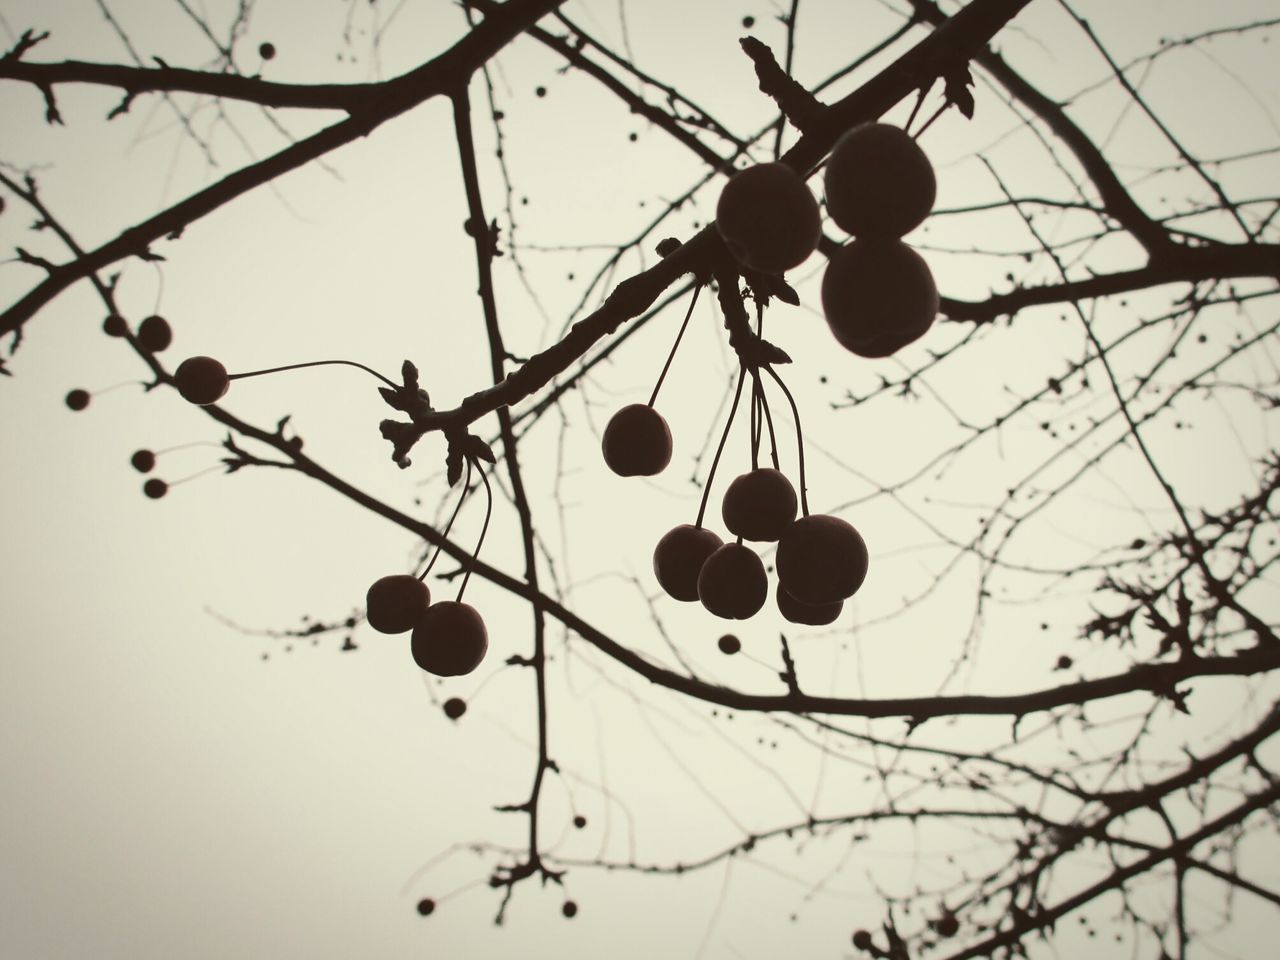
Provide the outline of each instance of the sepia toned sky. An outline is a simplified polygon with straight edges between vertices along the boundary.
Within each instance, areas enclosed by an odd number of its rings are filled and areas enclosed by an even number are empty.
[[[268,634],[360,614],[369,582],[417,564],[417,543],[396,527],[297,474],[263,468],[221,473],[223,428],[167,389],[143,390],[144,365],[100,330],[105,308],[86,283],[61,294],[30,323],[0,391],[0,958],[451,957],[846,957],[851,930],[880,923],[883,890],[928,886],[951,854],[982,856],[980,836],[940,827],[888,827],[866,848],[838,834],[672,876],[602,869],[601,864],[694,862],[757,831],[868,802],[877,766],[828,763],[807,732],[769,717],[727,713],[646,684],[577,639],[551,630],[550,752],[563,771],[543,789],[542,843],[571,864],[561,886],[519,885],[500,928],[489,872],[527,839],[527,819],[494,808],[527,800],[537,754],[532,674],[503,663],[532,649],[529,609],[477,577],[466,591],[489,625],[490,657],[471,677],[431,680],[410,661],[407,640],[356,628],[289,640]],[[1094,582],[1018,583],[985,616],[985,646],[959,671],[956,648],[974,614],[977,567],[953,574],[939,545],[960,536],[1040,449],[1035,424],[995,436],[917,495],[881,496],[891,481],[923,471],[962,431],[1081,352],[1081,331],[1051,310],[985,337],[967,366],[938,371],[933,400],[897,404],[893,417],[852,417],[845,391],[867,392],[897,361],[870,366],[833,347],[818,308],[819,256],[791,273],[803,304],[771,306],[767,327],[796,361],[785,372],[802,405],[815,510],[842,510],[865,534],[874,562],[851,623],[801,640],[800,680],[813,692],[869,697],[1017,691],[1052,683],[1055,658],[1069,652],[1094,676],[1125,667],[1127,653],[1091,655],[1077,634]],[[160,312],[176,331],[166,362],[209,353],[237,372],[317,359],[353,359],[393,377],[408,357],[442,409],[490,381],[449,104],[436,100],[220,209],[155,248],[164,261],[117,263],[119,304],[131,323]],[[657,596],[649,559],[658,536],[697,513],[696,468],[735,372],[711,298],[703,295],[658,403],[676,435],[673,467],[654,481],[622,482],[600,463],[597,437],[616,406],[645,400],[684,312],[682,301],[630,340],[571,403],[533,428],[521,449],[540,530],[572,607],[645,656],[747,690],[778,692],[780,618],[771,610],[738,627],[745,653],[730,660],[715,649],[725,623]],[[503,52],[492,75],[511,193],[498,166],[483,80],[471,85],[487,210],[506,227],[509,201],[521,252],[496,264],[500,310],[510,352],[526,357],[557,339],[579,306],[652,261],[658,238],[690,236],[714,216],[714,181],[594,289],[587,278],[703,174],[696,157],[525,37]],[[89,248],[167,205],[338,117],[145,95],[113,121],[118,91],[59,87],[62,125],[46,125],[39,91],[0,80],[0,163],[7,176],[35,175],[45,204]],[[463,12],[446,0],[258,0],[233,49],[240,71],[286,82],[358,82],[392,77],[445,50],[467,30]],[[368,376],[349,367],[325,367],[235,382],[224,407],[267,429],[288,415],[313,459],[398,508],[435,523],[453,507],[439,437],[423,440],[408,471],[395,468],[376,426],[388,413]],[[781,5],[756,1],[570,3],[566,13],[743,135],[774,117],[737,42],[745,28],[782,52]],[[0,41],[8,48],[27,28],[51,34],[25,58],[208,67],[218,54],[184,5],[224,37],[237,5],[223,0],[0,0]],[[1224,37],[1137,72],[1159,114],[1191,152],[1215,157],[1275,144],[1280,93],[1266,45]],[[991,86],[979,82],[973,124],[949,112],[921,140],[938,170],[940,208],[1000,198],[976,151],[988,152],[1013,190],[1060,192],[1068,186]],[[1117,535],[1146,536],[1173,515],[1137,456],[1114,463],[1021,535],[1011,553],[1030,567],[1083,562]],[[1197,432],[1153,427],[1149,442],[1180,487],[1206,505],[1231,502],[1273,443],[1274,413],[1206,402]],[[1174,37],[1275,14],[1266,0],[1077,3],[1121,64]],[[1109,76],[1106,65],[1051,0],[1034,0],[997,45],[1052,95],[1065,97]],[[983,221],[938,216],[913,236],[946,294],[977,299],[1002,282],[1008,263],[965,253],[1027,244],[1009,213]],[[812,86],[899,26],[901,3],[801,3],[794,75]],[[1074,99],[1078,119],[1130,169],[1157,170],[1169,149],[1111,86]],[[67,253],[7,191],[0,223],[0,300],[9,305],[41,278],[13,249],[61,261]],[[1171,754],[1270,702],[1263,684],[1242,708],[1236,686],[1199,681],[1194,717],[1168,716],[1154,751]],[[1232,922],[1214,928],[1212,949],[1239,956],[1278,926],[1274,908],[1241,898]],[[519,520],[500,496],[482,557],[519,577]],[[1008,721],[975,719],[933,730],[938,745],[1004,743]],[[1221,173],[1237,196],[1275,194],[1275,155]],[[148,500],[128,458],[138,448],[162,451],[156,473],[174,485],[162,500]],[[1135,191],[1151,207],[1199,187],[1152,172]],[[464,507],[453,536],[474,545],[484,510],[478,493]],[[1274,840],[1247,851],[1245,867],[1276,883]],[[748,466],[745,420],[731,439],[721,482]],[[918,348],[944,352],[968,332],[941,323]],[[851,91],[907,43],[833,86],[830,100]],[[1095,719],[1122,727],[1135,703],[1100,704]],[[1057,956],[1075,956],[1087,941],[1075,926],[1061,930]],[[784,459],[796,440],[780,399],[774,408]],[[1089,255],[1128,264],[1136,249],[1103,242]],[[74,415],[62,399],[75,386],[95,392],[88,410]],[[470,705],[456,724],[439,707],[455,695]],[[1059,240],[1076,225],[1066,214],[1048,227]],[[413,909],[423,896],[439,903],[429,919]]]

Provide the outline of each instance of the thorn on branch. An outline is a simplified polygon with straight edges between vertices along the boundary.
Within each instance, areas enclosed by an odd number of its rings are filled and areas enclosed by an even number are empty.
[[[18,61],[26,52],[50,36],[48,30],[37,35],[29,28],[21,36],[17,42],[0,60],[4,62]]]
[[[16,253],[18,261],[34,266],[38,267],[50,273],[55,272],[56,266],[48,260],[33,254],[21,247],[16,247]]]
[[[794,662],[785,635],[780,634],[782,657],[784,668],[779,675],[786,685],[790,694],[797,697],[802,696],[798,683]]]
[[[773,99],[786,119],[802,133],[810,129],[824,109],[824,105],[782,69],[768,45],[748,35],[740,40],[741,47],[754,63],[760,90]]]
[[[50,125],[64,125],[64,122],[59,111],[53,89],[52,84],[38,84],[39,89],[44,97],[46,104],[45,120]]]

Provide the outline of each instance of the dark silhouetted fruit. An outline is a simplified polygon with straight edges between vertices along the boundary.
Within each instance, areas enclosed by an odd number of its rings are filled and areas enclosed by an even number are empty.
[[[959,931],[959,923],[955,915],[948,913],[939,918],[934,925],[937,932],[941,937],[948,938],[953,936]]]
[[[815,626],[826,625],[834,622],[840,615],[843,605],[843,599],[821,604],[804,604],[794,598],[779,581],[775,593],[776,604],[783,617],[791,623]]]
[[[207,405],[214,403],[226,393],[229,387],[229,377],[224,366],[218,360],[205,356],[187,358],[179,366],[174,375],[175,384],[181,395],[192,404]]]
[[[776,541],[795,518],[797,510],[797,498],[791,483],[780,471],[772,468],[757,468],[735,478],[727,489],[722,502],[722,514],[726,527],[735,535],[751,541]]]
[[[443,710],[447,717],[453,720],[456,720],[466,713],[467,707],[465,701],[460,698],[455,697],[447,699],[443,705]]]
[[[259,45],[259,53],[263,60],[270,60],[274,58],[277,52],[273,43],[269,42],[265,42]]]
[[[131,456],[130,462],[134,469],[142,473],[150,472],[156,466],[156,459],[155,455],[152,451],[144,449],[140,449]]]
[[[779,581],[792,597],[804,604],[817,605],[831,603],[852,596],[862,584],[867,573],[869,560],[866,546],[860,534],[852,525],[840,518],[827,515],[812,515],[797,520],[785,531],[778,544],[776,558],[776,568]]]
[[[726,183],[717,204],[717,228],[731,254],[744,265],[765,273],[780,273],[801,264],[817,247],[821,232],[821,215],[817,204],[804,181],[794,170],[780,162],[758,164],[738,172]]]
[[[413,658],[420,668],[440,677],[465,675],[473,671],[484,658],[488,644],[487,630],[480,614],[470,604],[454,601],[441,601],[429,606],[413,630],[411,644]]]
[[[170,326],[164,318],[157,315],[152,315],[144,319],[138,329],[137,338],[140,344],[148,351],[154,353],[160,352],[168,348],[172,342],[172,331]]]
[[[434,912],[436,904],[434,900],[430,898],[424,898],[417,903],[417,912],[424,917],[430,915]]]
[[[672,437],[665,419],[651,407],[643,404],[631,404],[620,409],[614,414],[605,430],[602,441],[602,451],[606,463],[613,472],[621,476],[652,476],[661,472],[669,464],[672,453]]]
[[[936,195],[936,181],[931,163],[919,145],[902,129],[888,124],[868,123],[855,128],[844,135],[833,148],[825,170],[826,210],[841,228],[859,238],[900,238],[917,227],[932,210]]]
[[[581,829],[585,828],[587,821],[585,817],[581,815],[578,815],[573,818],[573,823],[576,828]]]
[[[578,913],[578,906],[574,901],[570,900],[564,903],[562,907],[562,914],[567,918],[573,918]]]
[[[106,317],[103,323],[103,329],[106,334],[113,337],[124,337],[127,332],[127,324],[123,317],[113,314]]]
[[[921,256],[898,240],[854,240],[832,256],[824,274],[821,292],[823,311],[832,334],[847,349],[861,356],[871,358],[888,356],[923,335],[933,323],[939,304],[938,291],[928,266]]]
[[[67,393],[65,400],[67,407],[74,411],[82,411],[89,405],[90,399],[90,395],[86,390],[80,389],[74,389]]]
[[[864,951],[869,950],[872,944],[872,936],[869,931],[860,929],[854,932],[852,939],[853,945],[859,949]]]
[[[369,587],[366,598],[368,624],[377,631],[388,634],[398,634],[413,629],[422,618],[430,603],[430,592],[428,586],[418,578],[405,574],[383,576]]]
[[[731,634],[726,634],[719,638],[718,643],[718,647],[722,653],[729,655],[733,655],[741,651],[741,643],[738,637]]]
[[[724,544],[721,538],[709,529],[683,523],[669,531],[660,539],[654,551],[653,566],[656,579],[668,595],[679,601],[690,602],[698,600],[698,576],[707,558]]]
[[[152,499],[158,499],[163,497],[167,494],[168,486],[166,482],[158,478],[151,478],[146,481],[143,488],[145,495]]]
[[[763,563],[751,549],[742,544],[730,543],[722,546],[709,556],[703,565],[698,578],[698,596],[704,607],[714,615],[727,619],[741,620],[750,618],[762,608],[767,598],[768,582]]]

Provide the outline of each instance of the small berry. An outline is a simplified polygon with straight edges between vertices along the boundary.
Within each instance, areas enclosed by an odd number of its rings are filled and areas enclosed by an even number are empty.
[[[547,95],[547,90],[545,86],[538,86],[535,90],[536,97],[543,98]]]
[[[146,496],[152,499],[159,499],[166,495],[168,488],[167,483],[159,478],[150,478],[144,484],[143,490]]]
[[[467,707],[465,701],[460,698],[455,697],[447,699],[443,706],[443,710],[447,717],[455,721],[465,714]]]
[[[936,196],[936,180],[930,161],[914,139],[901,128],[881,123],[866,123],[852,129],[837,142],[830,155],[825,172],[826,206],[833,220],[845,231],[860,238],[896,239],[905,235],[923,222],[932,209]]]
[[[729,252],[742,264],[764,273],[779,273],[803,263],[817,247],[821,233],[821,215],[817,204],[803,179],[787,165],[778,162],[757,165],[738,172],[726,184],[718,201],[716,215],[717,228]]]
[[[751,541],[776,541],[795,518],[797,510],[797,498],[793,487],[784,474],[774,468],[758,468],[735,478],[727,489],[722,502],[722,516],[727,528],[735,535]]]
[[[274,58],[277,52],[273,43],[269,42],[265,42],[259,45],[258,51],[263,60],[270,60]]]
[[[852,596],[861,586],[867,574],[869,560],[866,545],[858,531],[844,519],[827,515],[813,515],[795,520],[779,540],[776,557],[776,566],[779,582],[791,596],[802,603],[812,605],[826,604]]]
[[[698,577],[707,558],[724,544],[721,538],[711,530],[687,524],[682,524],[672,529],[660,539],[654,551],[653,564],[655,576],[665,592],[674,599],[684,602],[698,601]]]
[[[587,823],[585,816],[577,815],[573,819],[573,825],[578,829],[582,829],[586,827]]]
[[[768,595],[768,579],[761,560],[751,549],[741,544],[729,543],[716,550],[704,563],[698,577],[698,596],[704,607],[716,616],[726,619],[745,620],[753,616],[763,607]]]
[[[115,314],[111,314],[104,319],[103,326],[103,331],[109,336],[118,338],[126,336],[127,330],[127,324],[123,317]]]
[[[149,352],[156,353],[163,351],[172,343],[172,331],[170,326],[164,318],[157,315],[152,315],[144,319],[140,324],[137,336],[140,344]]]
[[[430,603],[430,588],[418,578],[405,574],[383,576],[369,587],[366,595],[367,619],[370,625],[379,632],[389,634],[403,633],[414,628],[422,618]]]
[[[221,398],[229,388],[229,377],[224,366],[218,360],[205,356],[187,358],[179,366],[174,375],[174,382],[182,397],[195,405],[209,405]]]
[[[949,938],[955,935],[959,929],[959,924],[958,920],[954,914],[948,913],[938,919],[934,925],[935,929],[940,937]]]
[[[89,405],[90,399],[90,395],[86,390],[80,389],[73,389],[66,395],[65,400],[66,405],[73,411],[82,411]]]
[[[727,655],[734,655],[741,651],[741,642],[738,637],[731,634],[726,634],[719,638],[718,643],[718,647],[721,652]]]
[[[145,449],[139,449],[131,457],[130,462],[134,469],[141,473],[147,473],[154,469],[156,462],[156,456],[152,451]]]
[[[672,440],[670,430],[664,418],[651,407],[643,404],[631,404],[620,409],[614,414],[606,428],[602,440],[602,452],[606,463],[613,472],[621,476],[652,476],[658,474],[669,464],[672,453]]]
[[[422,916],[429,916],[434,912],[436,904],[434,900],[430,898],[424,898],[417,903],[417,912]]]
[[[818,626],[830,624],[838,618],[843,608],[843,600],[839,599],[829,603],[817,604],[805,604],[795,599],[779,581],[776,590],[775,597],[778,609],[785,619],[795,624]]]
[[[861,929],[854,932],[852,939],[853,945],[859,949],[865,951],[869,950],[872,945],[872,936],[869,931]]]
[[[480,614],[470,605],[455,601],[440,601],[430,606],[413,629],[411,644],[412,654],[420,669],[441,677],[466,675],[476,669],[487,652],[488,640],[486,627]]]
[[[753,27],[755,23],[755,18],[749,15],[742,18],[742,26],[747,29],[749,29]]]
[[[562,914],[567,918],[573,918],[578,913],[578,906],[574,901],[570,900],[564,903],[562,907]]]

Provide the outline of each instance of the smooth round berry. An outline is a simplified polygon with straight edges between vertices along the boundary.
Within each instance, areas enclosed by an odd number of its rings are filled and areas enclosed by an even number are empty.
[[[424,898],[417,903],[417,912],[422,916],[429,916],[434,912],[436,905],[434,900],[430,898]]]
[[[797,497],[794,489],[784,474],[774,468],[757,468],[735,478],[727,489],[722,502],[722,514],[725,525],[734,534],[746,540],[767,542],[776,541],[795,518],[797,510]]]
[[[258,48],[259,54],[263,60],[270,60],[274,58],[276,54],[276,48],[272,42],[262,42]]]
[[[179,366],[174,375],[175,385],[185,400],[197,405],[209,405],[221,398],[229,388],[229,377],[225,368],[220,362],[213,358],[205,356],[187,358]]]
[[[913,138],[900,128],[884,123],[866,123],[846,133],[833,148],[825,169],[825,192],[827,209],[833,220],[845,231],[860,238],[900,238],[922,223],[932,210],[936,196],[936,179],[929,159]]]
[[[118,338],[127,336],[127,324],[124,318],[115,314],[111,314],[106,317],[103,323],[103,331],[109,336]]]
[[[369,625],[379,632],[387,634],[403,633],[414,628],[425,613],[430,603],[430,588],[418,578],[405,574],[383,576],[369,587],[366,595],[367,617]]]
[[[734,655],[741,651],[741,641],[735,635],[727,634],[720,637],[717,643],[719,650],[726,655]]]
[[[830,330],[840,344],[857,355],[869,358],[886,357],[922,336],[930,328],[938,311],[939,294],[928,265],[919,254],[898,240],[854,240],[831,257],[824,275],[821,290],[823,310]]]
[[[168,486],[166,482],[158,478],[150,478],[144,484],[143,489],[144,493],[148,498],[155,499],[159,499],[165,496],[168,490]]]
[[[130,462],[134,469],[141,473],[147,473],[154,469],[156,462],[156,456],[152,451],[145,449],[141,449],[134,452],[130,459]]]
[[[665,592],[674,599],[684,602],[698,601],[698,577],[707,558],[724,544],[721,538],[709,529],[683,523],[669,531],[659,541],[653,554],[653,565],[655,576]]]
[[[487,630],[480,614],[470,605],[456,601],[440,601],[430,606],[413,629],[411,644],[413,658],[420,668],[437,676],[445,677],[465,675],[476,669],[484,657],[488,646]]]
[[[672,454],[672,437],[665,419],[653,408],[644,404],[632,404],[619,409],[609,421],[602,438],[602,451],[606,463],[613,472],[621,476],[652,476],[658,474],[669,464]]]
[[[821,233],[821,215],[816,201],[802,178],[786,164],[774,162],[756,165],[736,173],[726,184],[718,201],[716,215],[717,228],[728,250],[742,264],[764,273],[780,273],[799,265],[817,248]]]
[[[854,932],[852,939],[853,945],[859,949],[865,951],[870,949],[873,942],[871,932],[861,929]]]
[[[573,819],[573,824],[575,828],[582,829],[586,827],[587,823],[585,816],[577,815]]]
[[[157,353],[166,349],[171,345],[173,337],[170,325],[162,316],[152,315],[145,318],[141,323],[138,330],[137,339],[144,349],[152,353]]]
[[[716,550],[703,565],[698,578],[698,596],[704,607],[713,614],[724,619],[746,620],[762,609],[768,594],[768,580],[762,561],[751,549],[742,544],[728,543]]]
[[[948,938],[955,936],[959,929],[959,922],[957,918],[954,914],[947,913],[942,916],[935,922],[934,926],[936,931],[941,937]]]
[[[90,395],[86,390],[80,389],[74,389],[67,393],[65,400],[67,407],[74,411],[82,411],[89,405],[90,399]]]
[[[843,599],[821,604],[805,604],[794,598],[779,581],[775,593],[775,599],[779,611],[787,621],[797,624],[815,626],[827,625],[835,621],[839,616],[843,607]]]
[[[860,588],[867,574],[869,560],[867,548],[860,534],[852,525],[840,518],[828,515],[813,515],[795,520],[778,541],[776,567],[779,581],[792,597],[804,604],[815,605],[828,604],[851,596]]]
[[[573,918],[578,913],[578,907],[575,901],[569,900],[564,903],[562,907],[562,914],[567,918]]]
[[[460,698],[455,697],[447,699],[443,705],[443,710],[446,716],[455,721],[465,714],[467,707],[466,702]]]

